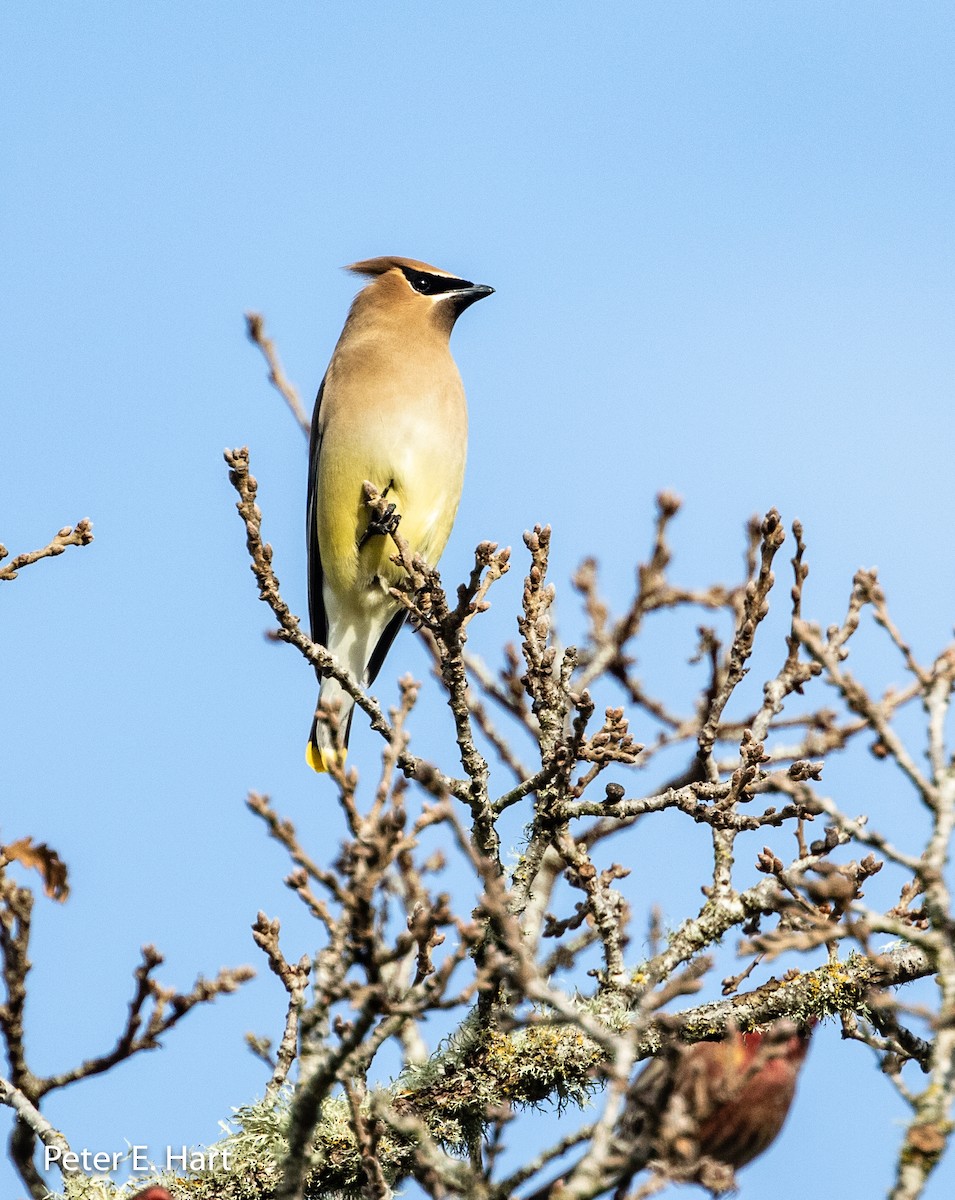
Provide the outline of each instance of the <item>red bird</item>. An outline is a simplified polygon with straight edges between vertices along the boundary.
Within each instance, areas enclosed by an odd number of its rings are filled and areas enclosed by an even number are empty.
[[[130,1200],[173,1200],[172,1196],[165,1188],[157,1186],[150,1186],[130,1198]]]
[[[732,1172],[752,1161],[770,1146],[782,1129],[794,1097],[797,1078],[808,1049],[813,1026],[798,1027],[791,1021],[781,1019],[762,1031],[742,1033],[731,1027],[721,1042],[700,1042],[680,1049],[672,1069],[673,1084],[660,1127],[658,1141],[659,1168],[675,1177],[694,1178],[718,1192],[732,1187]],[[645,1076],[648,1087],[656,1086],[663,1063],[657,1059],[634,1085],[640,1091]]]
[[[663,1178],[679,1182],[697,1182],[716,1195],[736,1189],[734,1171],[752,1161],[770,1145],[782,1129],[793,1099],[798,1074],[806,1054],[815,1020],[805,1027],[780,1019],[763,1030],[743,1034],[731,1025],[722,1041],[670,1045],[638,1074],[630,1088],[626,1109],[598,1181],[602,1190],[614,1188],[614,1200],[625,1196],[635,1172],[648,1167]],[[586,1156],[562,1175],[534,1192],[528,1200],[551,1200],[586,1161]]]

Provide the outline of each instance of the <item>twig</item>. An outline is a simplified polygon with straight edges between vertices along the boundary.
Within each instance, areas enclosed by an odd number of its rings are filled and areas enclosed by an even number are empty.
[[[245,315],[248,337],[261,351],[269,368],[269,380],[283,398],[306,437],[310,437],[310,421],[296,389],[287,378],[272,339],[266,334],[264,318],[261,314],[249,311]]]
[[[0,580],[14,580],[19,570],[43,558],[59,556],[69,546],[84,546],[93,542],[92,523],[88,518],[84,518],[74,527],[61,528],[48,545],[35,551],[21,553],[4,566],[0,566]],[[0,545],[0,560],[6,558],[9,553],[5,546]]]

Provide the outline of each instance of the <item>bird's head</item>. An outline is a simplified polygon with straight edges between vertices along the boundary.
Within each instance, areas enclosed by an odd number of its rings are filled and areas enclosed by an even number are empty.
[[[449,335],[458,316],[473,303],[493,293],[494,289],[486,285],[476,284],[418,260],[390,256],[364,260],[350,265],[345,269],[373,280],[356,298],[355,310],[368,309],[378,314],[394,313],[397,317],[411,321],[425,321]]]
[[[740,1052],[743,1059],[749,1062],[757,1058],[761,1060],[780,1059],[797,1064],[801,1063],[807,1052],[813,1031],[819,1020],[812,1017],[807,1023],[799,1024],[787,1019],[779,1019],[764,1029],[736,1035]]]

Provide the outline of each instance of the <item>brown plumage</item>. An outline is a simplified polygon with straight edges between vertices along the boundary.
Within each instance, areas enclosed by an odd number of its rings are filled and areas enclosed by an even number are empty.
[[[461,494],[467,447],[467,413],[463,385],[449,349],[449,335],[460,312],[493,291],[411,258],[382,257],[355,263],[348,269],[373,280],[356,296],[320,388],[312,420],[308,498],[309,605],[313,640],[325,646],[359,682],[372,683],[405,617],[388,590],[400,580],[400,571],[390,560],[393,549],[386,534],[369,532],[370,515],[361,492],[365,480],[374,484],[401,517],[400,531],[412,551],[436,565],[448,539]],[[318,702],[337,708],[341,734],[338,746],[324,723],[313,720],[306,758],[316,771],[327,770],[330,756],[345,752],[353,703],[335,679],[322,679]]]
[[[734,1189],[734,1172],[762,1154],[779,1135],[793,1102],[798,1075],[808,1049],[814,1023],[802,1027],[782,1018],[761,1031],[741,1033],[731,1026],[722,1040],[700,1042],[688,1047],[678,1044],[649,1064],[634,1081],[624,1125],[623,1156],[627,1155],[626,1142],[634,1142],[655,1127],[653,1155],[657,1171],[668,1178],[699,1182],[715,1194]]]
[[[695,1124],[694,1137],[700,1153],[735,1168],[744,1166],[766,1150],[780,1133],[793,1101],[798,1074],[808,1049],[812,1029],[798,1030],[790,1021],[779,1021],[764,1031],[741,1033],[732,1029],[722,1042],[699,1042],[688,1049],[677,1071],[675,1094],[683,1099]]]
[[[735,1171],[765,1151],[780,1133],[793,1101],[798,1074],[805,1058],[815,1020],[803,1027],[782,1018],[763,1030],[742,1034],[732,1026],[721,1041],[668,1045],[638,1073],[629,1090],[626,1106],[596,1183],[601,1192],[613,1190],[614,1200],[626,1196],[635,1173],[649,1166],[664,1180],[699,1183],[715,1195],[735,1189]],[[552,1180],[532,1193],[528,1200],[547,1200],[558,1192],[561,1181]],[[586,1156],[563,1173],[563,1182],[572,1185],[587,1162]],[[658,1190],[650,1183],[646,1195]]]

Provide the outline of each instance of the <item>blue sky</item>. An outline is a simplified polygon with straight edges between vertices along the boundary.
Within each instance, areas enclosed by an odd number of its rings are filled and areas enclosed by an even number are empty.
[[[190,1019],[162,1050],[55,1097],[48,1111],[79,1147],[211,1141],[230,1108],[261,1093],[264,1073],[240,1043],[245,1029],[277,1034],[283,998],[247,932],[258,908],[281,917],[296,956],[314,937],[281,882],[286,864],[243,808],[247,789],[267,790],[310,838],[338,838],[335,812],[302,761],[315,684],[293,651],[266,643],[221,449],[248,443],[285,598],[303,614],[305,449],[243,333],[244,310],[262,310],[291,375],[310,404],[356,285],[339,266],[378,253],[416,256],[498,289],[460,322],[453,341],[471,405],[470,461],[461,511],[441,570],[456,582],[480,539],[515,545],[535,521],[554,524],[554,576],[561,585],[586,553],[600,558],[607,592],[621,605],[650,533],[655,492],[670,486],[686,501],[674,541],[681,578],[702,584],[737,572],[743,521],[772,505],[804,522],[812,566],[807,609],[825,623],[840,616],[855,568],[878,565],[898,623],[925,659],[949,640],[955,603],[952,472],[955,299],[955,29],[946,3],[347,4],[36,3],[0,14],[3,275],[0,538],[13,552],[43,544],[61,525],[91,516],[96,543],[30,569],[3,591],[5,838],[29,833],[56,846],[71,867],[74,893],[66,907],[37,904],[29,1043],[38,1070],[56,1070],[111,1044],[124,1014],[139,944],[154,940],[168,956],[163,979],[182,986],[224,964],[255,963],[258,982]],[[745,1174],[742,1196],[802,1197],[807,1156],[834,1195],[871,1196],[886,1184],[904,1113],[864,1052],[827,1027],[817,1039],[787,1139]],[[513,633],[520,553],[477,642],[487,654]],[[383,698],[403,671],[424,672],[422,651],[403,634],[380,680]],[[951,1195],[955,1165],[946,1162],[925,1194]],[[354,760],[371,768],[375,746],[356,724]],[[650,871],[641,881],[648,897],[667,894]],[[569,637],[578,618],[569,594],[562,603]],[[20,1194],[3,1164],[0,1195]]]

